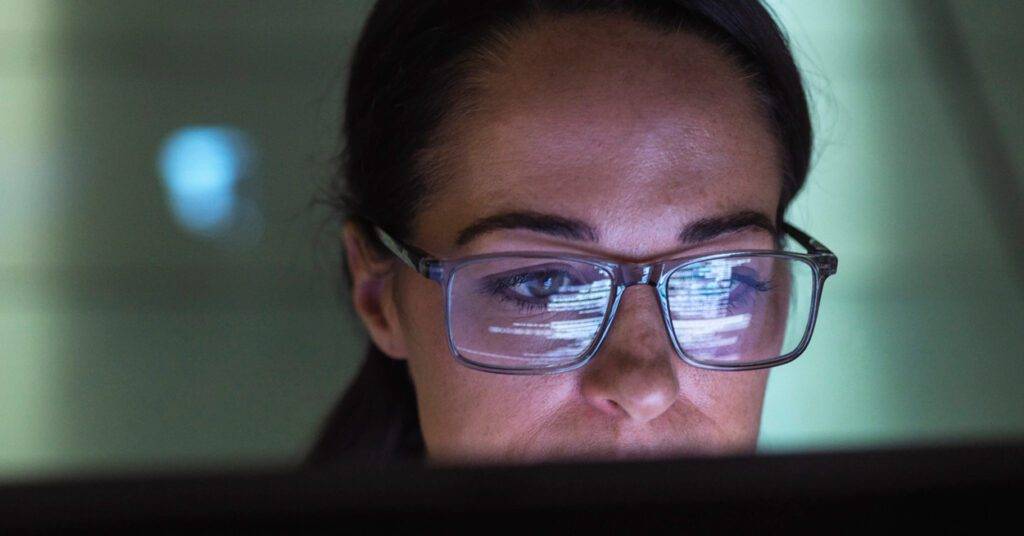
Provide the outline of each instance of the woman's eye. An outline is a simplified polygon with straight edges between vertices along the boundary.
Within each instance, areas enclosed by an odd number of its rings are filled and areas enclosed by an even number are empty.
[[[505,288],[520,297],[530,299],[545,299],[553,295],[563,292],[573,284],[573,278],[564,271],[545,271],[524,274],[513,276]]]
[[[542,270],[540,271],[524,272],[503,276],[486,284],[487,292],[503,300],[524,307],[544,307],[551,296],[571,291],[574,287],[580,284],[572,274],[562,270]]]
[[[513,289],[520,293],[533,298],[546,298],[563,290],[571,283],[569,276],[563,272],[550,272],[531,276]]]
[[[761,280],[757,279],[756,275],[750,275],[734,272],[730,280],[730,286],[729,301],[731,306],[749,306],[757,294],[770,291],[772,287],[770,280]]]

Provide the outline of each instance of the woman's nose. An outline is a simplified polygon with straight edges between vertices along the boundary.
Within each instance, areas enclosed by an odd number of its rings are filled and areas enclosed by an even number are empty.
[[[646,285],[637,285],[626,288],[609,332],[598,352],[581,371],[581,391],[587,402],[608,414],[630,419],[642,423],[652,420],[663,414],[678,398],[680,386],[674,360],[678,359],[666,334],[655,289]]]

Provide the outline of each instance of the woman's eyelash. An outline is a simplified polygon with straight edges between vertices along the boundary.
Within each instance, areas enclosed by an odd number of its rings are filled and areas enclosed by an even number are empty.
[[[493,294],[502,294],[504,290],[511,288],[530,280],[536,274],[530,273],[525,274],[515,274],[485,281],[483,286],[486,291]]]
[[[759,292],[765,292],[773,289],[774,287],[770,279],[760,280],[755,277],[734,274],[732,278],[746,285]]]
[[[498,292],[494,294],[500,301],[512,304],[526,310],[542,309],[546,307],[546,304],[539,303],[524,299],[519,297],[513,296],[503,292]]]
[[[771,280],[760,280],[754,277],[733,274],[733,280],[738,281],[742,284],[747,286],[750,290],[743,293],[739,298],[734,300],[731,291],[728,297],[726,308],[730,314],[734,312],[736,307],[748,307],[756,297],[756,293],[762,293],[769,292],[775,288]]]
[[[486,292],[495,296],[501,301],[513,304],[525,309],[538,309],[546,307],[546,304],[539,301],[533,301],[520,296],[509,294],[508,290],[522,284],[547,277],[561,278],[569,275],[564,272],[552,271],[538,271],[515,274],[509,276],[501,277],[485,283],[484,287]]]

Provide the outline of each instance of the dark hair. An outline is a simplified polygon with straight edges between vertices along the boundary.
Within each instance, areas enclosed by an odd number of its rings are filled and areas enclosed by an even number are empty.
[[[373,8],[354,52],[345,102],[340,165],[327,191],[328,201],[339,221],[353,221],[372,246],[384,251],[369,230],[370,222],[380,225],[400,239],[408,239],[412,222],[430,194],[433,177],[422,158],[437,136],[442,120],[453,111],[455,101],[465,102],[466,80],[477,58],[499,32],[523,26],[539,14],[618,13],[666,31],[691,32],[723,48],[747,74],[760,99],[780,148],[782,185],[778,222],[806,179],[813,137],[803,84],[785,38],[768,10],[757,0],[503,0],[483,2],[476,0],[380,0]],[[360,371],[328,419],[307,462],[318,463],[353,457],[379,461],[423,457],[424,449],[413,388],[405,362],[389,358],[371,343]],[[351,274],[345,264],[345,279],[351,289]]]

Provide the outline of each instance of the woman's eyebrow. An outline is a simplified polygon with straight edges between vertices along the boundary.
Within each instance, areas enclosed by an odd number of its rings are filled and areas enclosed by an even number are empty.
[[[563,238],[583,241],[596,242],[600,239],[598,232],[594,227],[583,221],[550,214],[531,211],[509,211],[477,219],[458,233],[455,243],[457,247],[464,246],[474,239],[484,234],[501,229],[526,229]],[[750,227],[756,227],[764,229],[773,235],[777,234],[777,230],[771,219],[765,214],[751,210],[742,210],[724,215],[705,218],[689,223],[678,235],[679,242],[689,245],[708,241],[724,234]]]
[[[737,231],[751,227],[761,228],[769,232],[773,236],[777,236],[777,229],[771,218],[764,214],[753,210],[742,210],[728,214],[697,220],[688,224],[679,235],[679,241],[685,244],[695,244],[708,241],[727,233]]]
[[[548,214],[530,211],[511,211],[480,218],[459,232],[455,242],[456,246],[463,246],[482,234],[501,229],[508,229],[521,228],[569,239],[594,242],[598,241],[598,233],[592,226],[579,220]]]

